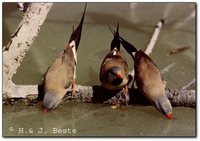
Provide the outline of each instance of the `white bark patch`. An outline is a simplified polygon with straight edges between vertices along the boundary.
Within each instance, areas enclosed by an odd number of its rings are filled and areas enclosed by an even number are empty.
[[[146,50],[145,51],[145,52],[148,56],[152,51],[158,38],[159,34],[163,24],[162,21],[159,21],[156,27],[155,28],[154,32],[150,41],[148,45],[147,46]]]
[[[34,85],[34,87],[30,89],[26,89],[25,87],[17,86],[11,80],[13,75],[17,72],[17,68],[20,66],[23,59],[27,53],[30,48],[31,45],[37,36],[39,32],[41,26],[46,18],[47,15],[53,3],[31,3],[29,7],[25,13],[23,18],[15,32],[12,36],[10,41],[7,46],[3,48],[3,94],[5,94],[6,93],[8,97],[13,95],[14,94],[15,96],[20,95],[17,97],[23,97],[23,95],[37,93],[37,92]],[[29,88],[31,87],[26,87]]]

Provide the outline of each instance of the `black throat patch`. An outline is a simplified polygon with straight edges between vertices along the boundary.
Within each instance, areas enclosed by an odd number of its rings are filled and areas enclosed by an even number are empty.
[[[123,80],[124,79],[118,78],[114,79],[111,83],[113,86],[117,86],[121,84]]]

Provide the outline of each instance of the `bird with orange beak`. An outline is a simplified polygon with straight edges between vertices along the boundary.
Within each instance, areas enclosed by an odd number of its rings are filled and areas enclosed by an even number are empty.
[[[120,47],[119,32],[119,24],[118,22],[116,33],[114,36],[114,38],[111,43],[111,46],[110,51],[106,56],[103,61],[101,65],[100,72],[100,76],[99,76],[101,83],[102,87],[110,91],[117,91],[124,90],[124,93],[127,98],[128,98],[128,88],[127,84],[129,79],[128,74],[128,65],[126,60],[120,51]]]
[[[44,91],[45,93],[42,105],[43,107],[43,111],[46,112],[58,106],[62,100],[66,93],[68,89],[72,87],[72,95],[75,95],[75,88],[74,88],[76,76],[77,53],[77,51],[81,37],[81,33],[83,24],[86,7],[86,4],[84,10],[84,11],[80,22],[78,26],[73,32],[71,35],[69,42],[66,44],[65,49],[62,55],[58,56],[54,61],[50,67],[49,67],[45,76],[44,85]]]
[[[138,50],[132,45],[124,39],[121,37],[120,36],[120,41],[125,49],[133,58],[135,63],[134,64],[135,75],[134,78],[136,82],[138,88],[145,97],[146,98],[155,106],[158,111],[159,111],[169,119],[173,118],[172,117],[172,108],[171,104],[169,100],[165,94],[165,87],[166,85],[157,66],[155,64],[152,59],[141,50]]]

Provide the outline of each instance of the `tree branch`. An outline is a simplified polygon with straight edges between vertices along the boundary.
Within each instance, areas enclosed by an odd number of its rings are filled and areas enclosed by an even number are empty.
[[[125,105],[126,103],[126,99],[123,92],[116,92],[108,91],[103,88],[100,86],[86,86],[76,85],[76,96],[72,98],[72,91],[70,90],[68,91],[62,101],[66,101],[73,100],[77,102],[94,103],[99,103],[112,104],[118,102]],[[186,90],[180,89],[178,90],[166,89],[165,92],[166,95],[170,101],[173,107],[179,106],[186,107],[196,108],[195,94],[195,90]],[[17,87],[17,85],[14,89],[12,89],[16,91],[21,90],[25,91],[25,95],[12,95],[12,98],[26,98],[30,100],[30,103],[33,99],[35,102],[40,101],[43,99],[43,88],[41,85],[38,91],[38,85],[24,85],[26,86],[21,86]],[[151,105],[146,98],[142,95],[138,89],[131,89],[133,88],[129,89],[129,104],[140,105]],[[37,101],[34,100],[37,99]]]
[[[146,50],[145,51],[146,54],[149,55],[150,55],[150,54],[152,51],[158,38],[160,31],[164,23],[164,20],[160,20],[155,27],[154,32],[148,45],[147,46]]]
[[[195,78],[193,79],[186,85],[181,88],[184,90],[189,89],[193,84],[194,86],[196,82]]]
[[[52,3],[31,3],[26,13],[25,13],[23,18],[15,32],[11,37],[11,40],[6,47],[3,48],[3,94],[5,94],[10,97],[17,96],[26,95],[30,87],[29,85],[26,89],[26,86],[17,86],[12,82],[12,78],[13,76],[17,71],[17,69],[20,65],[23,59],[27,53],[30,48],[31,45],[39,33],[40,27],[43,23],[52,5]],[[31,86],[32,89],[34,94],[36,92],[34,86]]]

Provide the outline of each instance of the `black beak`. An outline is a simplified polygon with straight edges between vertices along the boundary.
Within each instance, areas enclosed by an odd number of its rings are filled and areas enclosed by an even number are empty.
[[[137,51],[137,49],[131,44],[123,38],[120,36],[119,37],[119,33],[115,32],[114,31],[110,26],[109,28],[113,35],[117,35],[118,34],[120,41],[127,52],[133,57],[133,54],[132,53]]]
[[[72,41],[75,41],[76,49],[77,51],[80,41],[81,37],[81,33],[84,19],[86,8],[87,4],[86,2],[83,14],[80,22],[78,26],[75,30],[73,28],[73,33],[72,33],[69,41],[69,45]]]
[[[119,21],[117,24],[117,29],[115,33],[114,35],[113,33],[114,37],[114,38],[111,43],[111,52],[114,48],[118,48],[116,49],[120,50],[120,46],[119,33]]]

